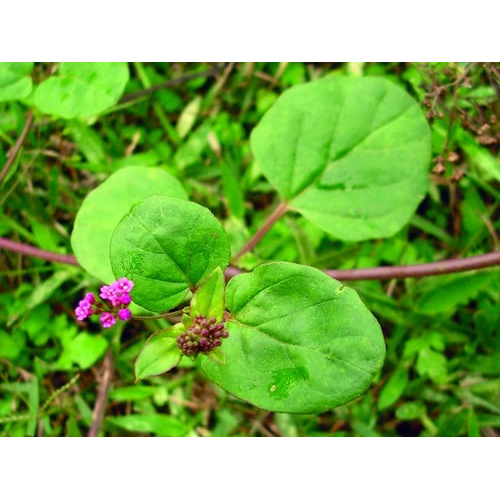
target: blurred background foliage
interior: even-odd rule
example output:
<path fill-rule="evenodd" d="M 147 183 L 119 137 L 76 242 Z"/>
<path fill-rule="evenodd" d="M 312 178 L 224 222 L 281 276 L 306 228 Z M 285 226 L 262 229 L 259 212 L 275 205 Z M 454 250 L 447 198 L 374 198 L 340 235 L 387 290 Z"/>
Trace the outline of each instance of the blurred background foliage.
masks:
<path fill-rule="evenodd" d="M 402 86 L 422 104 L 433 130 L 433 163 L 429 168 L 430 189 L 409 225 L 389 239 L 355 243 L 337 241 L 295 214 L 287 214 L 239 264 L 247 270 L 264 261 L 285 260 L 327 269 L 422 263 L 476 255 L 499 249 L 500 160 L 497 155 L 500 141 L 500 66 L 495 63 L 132 63 L 122 100 L 93 119 L 52 118 L 38 111 L 20 154 L 0 185 L 0 236 L 62 254 L 72 254 L 69 238 L 76 214 L 85 196 L 111 173 L 127 165 L 158 166 L 175 175 L 187 189 L 191 200 L 210 208 L 225 225 L 235 254 L 263 222 L 276 195 L 255 164 L 249 149 L 249 133 L 285 89 L 332 74 L 382 76 Z M 168 325 L 166 319 L 143 322 L 133 321 L 105 332 L 95 323 L 76 323 L 73 310 L 84 290 L 96 290 L 101 284 L 80 269 L 1 250 L 0 259 L 0 434 L 6 436 L 85 436 L 93 429 L 101 435 L 217 436 L 496 436 L 500 430 L 500 285 L 498 269 L 435 277 L 350 283 L 380 322 L 387 342 L 387 358 L 382 373 L 367 393 L 353 402 L 320 415 L 273 414 L 248 405 L 208 382 L 197 364 L 187 360 L 169 374 L 135 384 L 133 363 L 149 334 Z M 0 167 L 6 163 L 7 155 L 24 127 L 27 112 L 37 101 L 21 88 L 22 100 L 0 102 Z M 58 68 L 55 63 L 35 63 L 31 75 L 37 86 Z M 210 75 L 178 82 L 153 93 L 141 93 L 144 89 L 196 71 Z M 110 385 L 101 423 L 96 422 L 98 393 Z"/>

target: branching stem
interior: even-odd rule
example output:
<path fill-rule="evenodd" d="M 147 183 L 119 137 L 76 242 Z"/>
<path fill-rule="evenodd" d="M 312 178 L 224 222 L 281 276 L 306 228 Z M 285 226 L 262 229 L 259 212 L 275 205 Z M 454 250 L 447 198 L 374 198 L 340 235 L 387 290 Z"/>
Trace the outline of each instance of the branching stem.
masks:
<path fill-rule="evenodd" d="M 278 220 L 288 211 L 288 207 L 286 203 L 282 201 L 277 206 L 275 209 L 255 234 L 251 238 L 242 248 L 236 255 L 234 259 L 236 262 L 244 255 L 252 250 L 261 240 Z"/>
<path fill-rule="evenodd" d="M 196 79 L 214 76 L 218 75 L 220 72 L 220 68 L 214 68 L 202 72 L 190 73 L 176 77 L 158 84 L 150 86 L 142 90 L 124 95 L 120 100 L 118 104 L 122 104 L 150 95 L 155 92 L 162 89 L 178 85 Z"/>
<path fill-rule="evenodd" d="M 0 238 L 0 247 L 13 252 L 34 257 L 53 262 L 59 262 L 64 264 L 73 265 L 78 267 L 78 263 L 75 257 L 71 255 L 65 255 L 47 251 L 28 245 L 22 243 L 18 243 L 5 238 Z"/>
<path fill-rule="evenodd" d="M 97 437 L 101 427 L 104 416 L 110 388 L 114 373 L 114 357 L 111 349 L 109 349 L 105 357 L 102 367 L 102 378 L 99 387 L 96 402 L 93 410 L 91 426 L 88 433 L 88 437 Z"/>
<path fill-rule="evenodd" d="M 430 276 L 455 273 L 486 268 L 500 265 L 500 250 L 472 257 L 445 260 L 438 262 L 404 266 L 388 266 L 342 270 L 325 270 L 324 272 L 332 277 L 341 281 L 374 280 L 383 280 Z M 71 255 L 64 255 L 39 249 L 25 244 L 14 242 L 4 238 L 0 238 L 0 247 L 16 253 L 35 257 L 49 261 L 78 266 L 76 259 Z M 229 265 L 224 272 L 227 280 L 245 271 Z"/>

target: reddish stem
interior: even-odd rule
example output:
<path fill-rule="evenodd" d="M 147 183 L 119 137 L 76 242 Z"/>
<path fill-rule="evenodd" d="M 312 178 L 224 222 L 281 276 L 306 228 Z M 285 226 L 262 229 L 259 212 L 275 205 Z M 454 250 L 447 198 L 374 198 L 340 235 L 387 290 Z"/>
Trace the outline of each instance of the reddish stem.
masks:
<path fill-rule="evenodd" d="M 472 257 L 456 259 L 451 259 L 443 261 L 423 264 L 403 266 L 386 266 L 370 268 L 364 268 L 345 270 L 325 270 L 324 272 L 333 278 L 343 281 L 397 279 L 412 277 L 419 277 L 454 273 L 485 268 L 500 265 L 500 250 Z M 64 255 L 43 250 L 25 244 L 13 242 L 4 238 L 0 238 L 0 247 L 18 253 L 54 262 L 78 266 L 77 260 L 71 255 Z M 229 279 L 241 273 L 246 272 L 232 266 L 227 266 L 225 276 Z"/>
<path fill-rule="evenodd" d="M 44 260 L 77 266 L 79 265 L 75 257 L 71 255 L 65 255 L 43 250 L 24 244 L 15 242 L 4 238 L 0 238 L 0 248 L 4 248 L 10 251 L 21 254 L 39 258 Z"/>
<path fill-rule="evenodd" d="M 278 220 L 288 211 L 288 207 L 285 202 L 280 202 L 275 209 L 259 229 L 234 257 L 234 261 L 237 262 L 240 257 L 249 252 L 255 247 L 276 222 Z"/>

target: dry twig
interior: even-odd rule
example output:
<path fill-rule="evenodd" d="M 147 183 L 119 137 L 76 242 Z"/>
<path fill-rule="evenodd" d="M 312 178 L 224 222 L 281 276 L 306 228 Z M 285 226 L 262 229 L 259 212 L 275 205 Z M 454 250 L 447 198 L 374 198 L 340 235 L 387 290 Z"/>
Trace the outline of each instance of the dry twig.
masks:
<path fill-rule="evenodd" d="M 104 416 L 108 395 L 114 372 L 114 359 L 111 348 L 109 349 L 105 357 L 102 367 L 102 378 L 100 382 L 96 402 L 93 411 L 91 427 L 88 433 L 88 437 L 97 437 L 101 427 Z"/>
<path fill-rule="evenodd" d="M 6 176 L 18 155 L 20 151 L 27 134 L 31 128 L 33 124 L 33 114 L 31 110 L 27 112 L 25 124 L 22 131 L 17 140 L 11 151 L 5 164 L 0 174 L 0 184 Z"/>

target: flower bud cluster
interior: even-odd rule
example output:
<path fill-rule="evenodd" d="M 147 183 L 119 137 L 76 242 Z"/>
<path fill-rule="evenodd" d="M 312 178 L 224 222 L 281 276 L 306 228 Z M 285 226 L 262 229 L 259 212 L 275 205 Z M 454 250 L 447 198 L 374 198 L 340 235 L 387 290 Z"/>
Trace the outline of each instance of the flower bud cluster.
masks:
<path fill-rule="evenodd" d="M 223 338 L 227 338 L 229 334 L 223 322 L 217 323 L 216 317 L 207 318 L 199 314 L 194 320 L 194 324 L 176 338 L 179 349 L 181 349 L 184 355 L 191 356 L 196 355 L 201 352 L 208 352 L 221 345 Z"/>
<path fill-rule="evenodd" d="M 130 292 L 134 286 L 134 282 L 125 278 L 121 278 L 111 284 L 102 286 L 100 290 L 100 296 L 105 302 L 97 302 L 94 293 L 87 293 L 84 299 L 80 300 L 75 312 L 78 321 L 82 321 L 87 318 L 93 315 L 100 315 L 100 322 L 104 328 L 109 328 L 115 324 L 117 318 L 123 321 L 128 321 L 131 317 L 131 311 L 127 307 L 131 302 Z"/>

